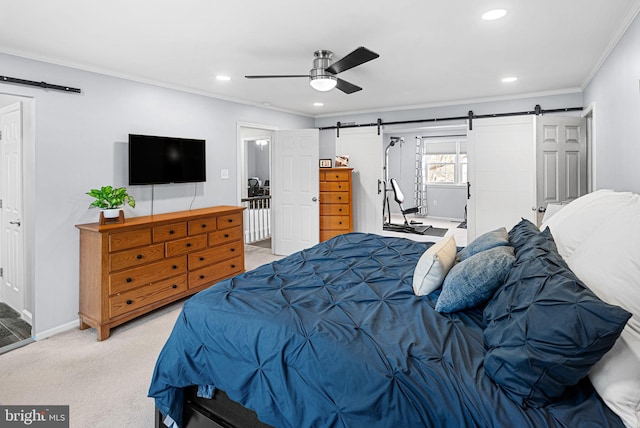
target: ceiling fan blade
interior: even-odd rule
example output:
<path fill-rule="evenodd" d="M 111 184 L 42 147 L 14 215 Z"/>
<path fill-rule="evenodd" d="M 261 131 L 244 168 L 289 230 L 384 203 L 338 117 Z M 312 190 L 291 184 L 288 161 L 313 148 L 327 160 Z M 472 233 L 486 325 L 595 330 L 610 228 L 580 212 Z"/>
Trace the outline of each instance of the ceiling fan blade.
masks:
<path fill-rule="evenodd" d="M 274 78 L 291 78 L 304 77 L 308 78 L 311 77 L 307 74 L 308 75 L 245 75 L 245 78 L 250 79 L 255 79 Z"/>
<path fill-rule="evenodd" d="M 357 49 L 334 63 L 326 69 L 326 71 L 333 74 L 337 74 L 372 60 L 378 58 L 378 54 L 364 47 L 358 47 Z"/>
<path fill-rule="evenodd" d="M 358 86 L 339 78 L 337 78 L 337 83 L 336 88 L 347 94 L 349 94 L 362 90 L 362 88 Z"/>

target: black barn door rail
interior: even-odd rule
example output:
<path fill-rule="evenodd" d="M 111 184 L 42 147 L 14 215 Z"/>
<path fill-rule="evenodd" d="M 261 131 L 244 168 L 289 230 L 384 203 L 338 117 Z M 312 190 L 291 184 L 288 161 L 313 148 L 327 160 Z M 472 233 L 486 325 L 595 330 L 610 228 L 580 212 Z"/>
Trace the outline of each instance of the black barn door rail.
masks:
<path fill-rule="evenodd" d="M 22 79 L 5 76 L 0 76 L 0 83 L 7 83 L 38 87 L 45 89 L 51 89 L 66 92 L 81 93 L 81 89 L 65 86 L 52 84 L 42 81 L 40 82 Z"/>
<path fill-rule="evenodd" d="M 511 116 L 532 115 L 540 115 L 548 113 L 558 113 L 583 110 L 583 107 L 574 107 L 553 109 L 543 110 L 539 105 L 535 105 L 534 110 L 528 111 L 476 115 L 471 109 L 466 116 L 436 118 L 386 122 L 379 119 L 374 123 L 365 123 L 361 124 L 336 122 L 338 123 L 334 126 L 320 127 L 319 130 L 323 130 L 336 129 L 338 138 L 340 129 L 351 128 L 376 126 L 378 129 L 378 135 L 380 135 L 382 125 L 416 124 L 417 123 L 434 122 L 458 120 L 469 120 L 469 130 L 473 130 L 472 123 L 474 119 L 501 117 Z"/>

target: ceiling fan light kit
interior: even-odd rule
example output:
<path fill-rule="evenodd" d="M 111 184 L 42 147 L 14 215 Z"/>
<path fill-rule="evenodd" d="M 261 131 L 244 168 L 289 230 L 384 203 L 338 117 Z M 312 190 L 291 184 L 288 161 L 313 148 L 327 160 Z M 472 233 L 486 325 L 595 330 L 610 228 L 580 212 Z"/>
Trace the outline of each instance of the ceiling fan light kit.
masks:
<path fill-rule="evenodd" d="M 312 88 L 319 91 L 324 92 L 331 90 L 335 87 L 345 93 L 350 94 L 362 90 L 362 88 L 346 81 L 335 76 L 337 74 L 355 67 L 379 57 L 379 55 L 363 47 L 359 47 L 348 55 L 336 62 L 332 64 L 332 59 L 333 53 L 328 50 L 319 50 L 314 53 L 313 67 L 310 71 L 308 75 L 248 75 L 244 77 L 250 79 L 308 77 Z"/>

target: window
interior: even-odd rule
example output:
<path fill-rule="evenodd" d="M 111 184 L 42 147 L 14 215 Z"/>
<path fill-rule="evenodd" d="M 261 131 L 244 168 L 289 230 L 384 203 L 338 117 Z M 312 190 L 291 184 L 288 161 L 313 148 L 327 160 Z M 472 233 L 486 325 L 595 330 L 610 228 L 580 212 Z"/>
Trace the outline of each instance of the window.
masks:
<path fill-rule="evenodd" d="M 463 184 L 467 182 L 467 165 L 466 142 L 465 140 L 436 141 L 423 139 L 422 164 L 427 184 Z"/>

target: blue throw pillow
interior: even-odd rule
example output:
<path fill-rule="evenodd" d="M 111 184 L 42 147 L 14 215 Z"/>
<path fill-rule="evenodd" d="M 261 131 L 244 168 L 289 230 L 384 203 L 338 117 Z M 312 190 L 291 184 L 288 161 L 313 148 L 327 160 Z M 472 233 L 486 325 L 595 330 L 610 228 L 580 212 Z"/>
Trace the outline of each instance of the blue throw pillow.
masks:
<path fill-rule="evenodd" d="M 435 308 L 437 312 L 449 313 L 471 308 L 483 303 L 490 299 L 497 288 L 503 284 L 508 273 L 515 260 L 513 247 L 508 246 L 498 246 L 476 254 L 455 265 L 447 275 L 444 282 Z"/>
<path fill-rule="evenodd" d="M 484 361 L 485 373 L 499 385 L 515 401 L 524 406 L 538 407 L 548 405 L 563 394 L 566 388 L 576 384 L 587 375 L 591 367 L 612 347 L 631 315 L 621 308 L 604 303 L 577 278 L 558 254 L 550 232 L 546 230 L 516 253 L 516 261 L 508 274 L 504 286 L 497 291 L 484 310 L 484 339 L 487 350 Z"/>
<path fill-rule="evenodd" d="M 476 254 L 486 250 L 500 246 L 504 246 L 509 245 L 509 240 L 506 228 L 503 227 L 483 234 L 479 236 L 470 243 L 457 254 L 456 259 L 457 262 L 461 262 L 470 257 Z"/>
<path fill-rule="evenodd" d="M 516 224 L 513 228 L 509 230 L 508 235 L 509 245 L 513 246 L 516 254 L 517 254 L 521 247 L 540 232 L 538 228 L 530 221 L 526 219 L 522 218 L 520 222 Z"/>

